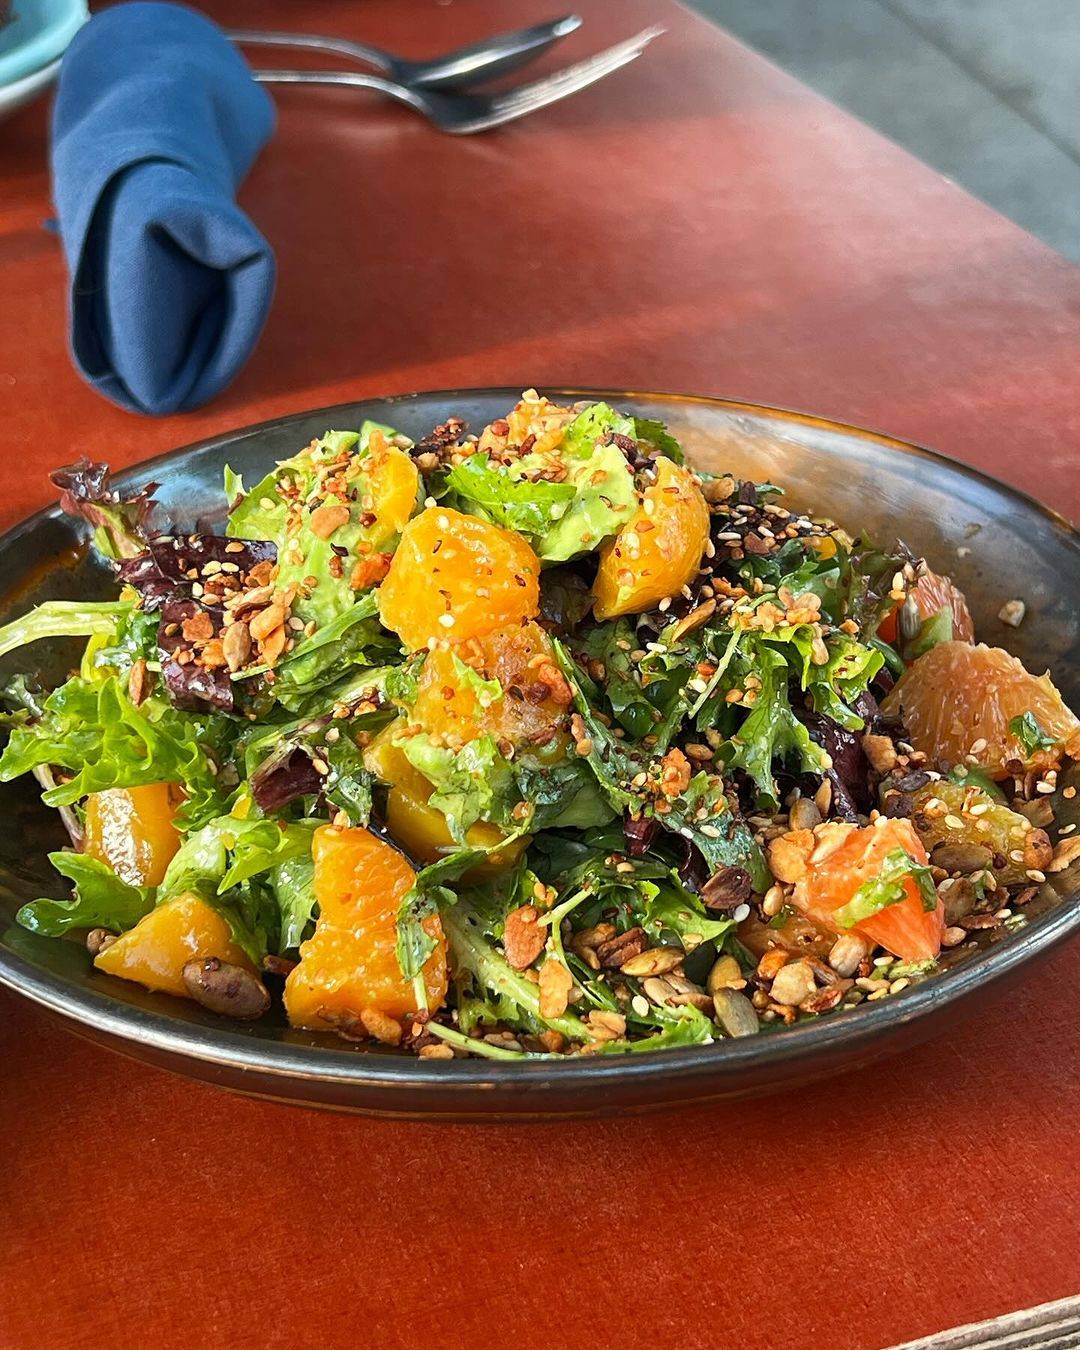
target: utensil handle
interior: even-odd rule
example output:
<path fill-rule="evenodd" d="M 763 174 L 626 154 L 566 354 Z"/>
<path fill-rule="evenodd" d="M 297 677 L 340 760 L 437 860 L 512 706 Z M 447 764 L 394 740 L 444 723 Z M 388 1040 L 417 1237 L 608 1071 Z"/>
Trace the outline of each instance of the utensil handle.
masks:
<path fill-rule="evenodd" d="M 408 87 L 378 76 L 359 72 L 276 69 L 257 70 L 252 72 L 256 82 L 267 84 L 330 86 L 342 86 L 375 90 L 406 104 L 430 117 L 430 110 L 422 95 Z"/>
<path fill-rule="evenodd" d="M 261 46 L 316 50 L 345 56 L 375 65 L 379 70 L 390 71 L 393 67 L 393 59 L 390 54 L 376 47 L 349 39 L 282 31 L 237 29 L 227 31 L 227 36 L 236 43 Z"/>

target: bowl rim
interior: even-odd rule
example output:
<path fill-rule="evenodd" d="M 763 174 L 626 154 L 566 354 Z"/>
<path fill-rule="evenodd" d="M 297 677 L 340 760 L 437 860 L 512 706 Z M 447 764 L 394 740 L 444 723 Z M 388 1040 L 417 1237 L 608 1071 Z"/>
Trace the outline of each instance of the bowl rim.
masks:
<path fill-rule="evenodd" d="M 374 1053 L 328 1046 L 313 1037 L 309 1044 L 244 1035 L 227 1024 L 208 1026 L 131 1005 L 101 990 L 77 986 L 10 951 L 0 948 L 0 984 L 123 1049 L 125 1043 L 227 1071 L 359 1089 L 411 1089 L 425 1094 L 508 1087 L 541 1091 L 618 1082 L 684 1084 L 714 1076 L 733 1077 L 752 1069 L 827 1059 L 831 1050 L 870 1047 L 896 1029 L 925 1021 L 976 991 L 1006 980 L 1016 969 L 1080 932 L 1080 892 L 1064 895 L 1032 923 L 896 997 L 758 1036 L 714 1039 L 709 1045 L 619 1055 L 501 1061 L 482 1059 L 426 1060 L 406 1054 Z M 1080 553 L 1080 531 L 1060 514 L 1015 486 L 924 446 L 850 423 L 761 403 L 699 395 L 543 385 L 543 391 L 554 396 L 704 406 L 823 429 L 875 443 L 898 454 L 929 459 L 955 475 L 977 481 L 1045 519 Z M 521 390 L 513 385 L 423 391 L 355 400 L 288 413 L 214 434 L 117 471 L 114 482 L 145 481 L 154 469 L 237 440 L 326 414 L 332 424 L 334 414 L 377 406 L 383 409 L 428 398 L 443 403 L 481 397 L 517 398 Z M 58 518 L 59 507 L 52 503 L 0 535 L 0 547 L 11 547 L 45 520 Z"/>

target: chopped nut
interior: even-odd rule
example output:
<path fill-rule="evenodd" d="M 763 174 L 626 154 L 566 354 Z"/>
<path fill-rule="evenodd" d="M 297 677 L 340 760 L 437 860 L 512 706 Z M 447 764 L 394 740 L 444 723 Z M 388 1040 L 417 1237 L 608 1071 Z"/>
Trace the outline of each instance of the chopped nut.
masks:
<path fill-rule="evenodd" d="M 816 983 L 811 969 L 805 961 L 797 960 L 782 967 L 775 976 L 769 992 L 773 1001 L 784 1006 L 794 1007 L 800 1005 L 816 991 Z"/>
<path fill-rule="evenodd" d="M 206 668 L 213 669 L 224 667 L 226 663 L 222 641 L 216 637 L 205 644 L 198 656 L 198 662 Z"/>
<path fill-rule="evenodd" d="M 372 1037 L 387 1045 L 396 1046 L 401 1042 L 403 1032 L 401 1024 L 394 1018 L 376 1009 L 366 1008 L 360 1011 L 359 1018 L 364 1027 Z"/>
<path fill-rule="evenodd" d="M 129 675 L 128 686 L 128 692 L 132 703 L 138 706 L 143 702 L 148 692 L 149 684 L 146 660 L 138 657 L 133 664 Z"/>
<path fill-rule="evenodd" d="M 85 940 L 87 949 L 93 958 L 95 956 L 115 943 L 118 938 L 107 929 L 100 927 L 89 930 Z"/>
<path fill-rule="evenodd" d="M 309 527 L 316 536 L 324 540 L 330 539 L 337 529 L 349 522 L 350 514 L 348 506 L 338 503 L 322 505 L 312 512 L 309 519 Z"/>
<path fill-rule="evenodd" d="M 210 639 L 214 633 L 213 621 L 209 613 L 204 610 L 198 610 L 195 614 L 184 620 L 181 625 L 182 636 L 186 642 L 193 643 L 204 642 Z"/>
<path fill-rule="evenodd" d="M 817 990 L 804 999 L 799 1005 L 801 1011 L 811 1014 L 819 1014 L 831 1010 L 844 998 L 844 991 L 838 984 L 830 987 Z"/>
<path fill-rule="evenodd" d="M 599 1041 L 609 1041 L 618 1039 L 624 1036 L 626 1031 L 626 1019 L 624 1015 L 612 1011 L 602 1010 L 594 1010 L 588 1016 L 586 1020 L 588 1027 L 594 1038 Z"/>
<path fill-rule="evenodd" d="M 701 489 L 706 501 L 715 504 L 725 501 L 734 494 L 736 486 L 735 481 L 730 475 L 717 478 L 703 478 Z"/>
<path fill-rule="evenodd" d="M 447 1044 L 443 1042 L 432 1042 L 421 1047 L 418 1052 L 418 1058 L 431 1059 L 451 1060 L 455 1058 L 453 1049 Z"/>
<path fill-rule="evenodd" d="M 249 658 L 252 644 L 247 623 L 238 620 L 225 628 L 222 640 L 222 648 L 225 660 L 231 672 L 236 672 L 243 668 Z"/>
<path fill-rule="evenodd" d="M 1018 628 L 1024 620 L 1026 613 L 1026 606 L 1023 600 L 1013 599 L 1004 603 L 998 613 L 998 617 L 1001 622 L 1014 628 Z"/>
<path fill-rule="evenodd" d="M 828 964 L 837 975 L 846 978 L 853 976 L 864 958 L 868 955 L 869 947 L 867 942 L 858 934 L 850 933 L 839 936 L 828 953 Z"/>
<path fill-rule="evenodd" d="M 269 666 L 275 665 L 283 653 L 288 641 L 288 634 L 283 624 L 270 633 L 261 643 L 260 654 L 262 661 Z"/>
<path fill-rule="evenodd" d="M 814 849 L 814 834 L 808 830 L 799 830 L 779 836 L 768 844 L 768 859 L 770 868 L 776 880 L 790 884 L 798 882 L 806 873 L 810 857 Z"/>
<path fill-rule="evenodd" d="M 896 766 L 898 757 L 894 743 L 890 737 L 867 732 L 862 738 L 862 747 L 868 761 L 875 772 L 883 775 L 892 771 Z"/>
<path fill-rule="evenodd" d="M 539 1008 L 541 1017 L 548 1019 L 560 1017 L 565 1013 L 573 985 L 573 978 L 567 967 L 553 957 L 549 957 L 540 969 L 539 976 Z"/>
<path fill-rule="evenodd" d="M 684 951 L 671 947 L 656 947 L 631 956 L 618 967 L 624 975 L 641 978 L 648 976 L 665 974 L 680 964 L 684 958 Z"/>
<path fill-rule="evenodd" d="M 660 790 L 668 799 L 680 796 L 689 785 L 692 774 L 690 762 L 682 751 L 676 747 L 668 751 L 661 760 Z"/>
<path fill-rule="evenodd" d="M 648 940 L 642 927 L 636 927 L 598 944 L 595 950 L 602 967 L 610 969 L 620 968 L 625 961 L 645 950 Z"/>
<path fill-rule="evenodd" d="M 690 632 L 704 624 L 716 610 L 717 604 L 716 599 L 710 599 L 692 609 L 683 619 L 676 624 L 671 636 L 672 641 L 678 640 Z"/>
<path fill-rule="evenodd" d="M 548 929 L 538 923 L 540 915 L 535 905 L 527 904 L 512 911 L 507 915 L 504 928 L 503 943 L 508 963 L 515 969 L 522 970 L 534 963 L 544 949 Z"/>
<path fill-rule="evenodd" d="M 1053 846 L 1048 835 L 1044 829 L 1033 828 L 1025 835 L 1023 850 L 1023 864 L 1026 869 L 1044 870 L 1050 867 L 1055 856 Z"/>
<path fill-rule="evenodd" d="M 1053 860 L 1042 869 L 1053 874 L 1066 870 L 1080 855 L 1080 834 L 1059 842 L 1053 854 Z"/>
<path fill-rule="evenodd" d="M 760 958 L 756 971 L 758 978 L 764 981 L 772 981 L 788 960 L 788 954 L 784 949 L 777 947 L 771 947 Z"/>
<path fill-rule="evenodd" d="M 284 625 L 286 617 L 285 609 L 280 603 L 276 602 L 269 605 L 252 618 L 249 623 L 250 636 L 260 642 L 267 638 L 278 628 Z"/>

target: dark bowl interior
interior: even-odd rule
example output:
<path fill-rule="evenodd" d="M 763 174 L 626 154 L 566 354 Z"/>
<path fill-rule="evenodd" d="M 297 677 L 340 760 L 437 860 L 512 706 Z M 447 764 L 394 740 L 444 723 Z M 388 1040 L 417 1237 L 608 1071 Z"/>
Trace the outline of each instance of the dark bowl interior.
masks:
<path fill-rule="evenodd" d="M 284 1100 L 376 1113 L 464 1119 L 542 1118 L 647 1109 L 775 1090 L 862 1065 L 930 1035 L 1080 927 L 1076 868 L 1052 876 L 1028 911 L 1027 925 L 959 950 L 948 970 L 888 1000 L 772 1034 L 669 1053 L 529 1064 L 420 1060 L 291 1030 L 280 1016 L 250 1027 L 224 1023 L 192 1005 L 95 972 L 79 943 L 38 938 L 15 926 L 11 916 L 23 901 L 63 890 L 44 854 L 66 842 L 53 813 L 41 805 L 30 781 L 0 786 L 0 808 L 11 822 L 0 838 L 0 980 L 68 1021 L 73 1030 L 145 1060 L 238 1090 Z M 825 512 L 853 531 L 864 529 L 884 543 L 899 537 L 957 580 L 967 596 L 982 640 L 1014 650 L 1033 671 L 1050 668 L 1068 703 L 1080 707 L 1079 635 L 1074 598 L 1080 588 L 1080 538 L 1068 523 L 1013 489 L 915 446 L 819 419 L 734 402 L 604 391 L 599 395 L 632 412 L 665 420 L 701 467 L 782 483 L 796 507 Z M 418 437 L 455 412 L 477 429 L 506 411 L 518 395 L 512 389 L 431 393 L 317 410 L 225 435 L 150 462 L 121 476 L 124 487 L 157 479 L 162 514 L 180 529 L 223 520 L 222 469 L 227 462 L 250 482 L 328 428 L 351 428 L 368 416 Z M 54 508 L 40 513 L 0 538 L 0 617 L 5 621 L 46 598 L 111 597 L 115 592 L 109 572 L 87 549 L 85 532 Z M 63 679 L 78 649 L 43 643 L 28 654 L 45 680 Z M 1019 630 L 1007 629 L 996 616 L 1004 599 L 1024 599 L 1028 615 Z M 0 662 L 0 678 L 27 666 L 25 648 Z M 1064 822 L 1077 807 L 1065 800 L 1056 804 Z"/>

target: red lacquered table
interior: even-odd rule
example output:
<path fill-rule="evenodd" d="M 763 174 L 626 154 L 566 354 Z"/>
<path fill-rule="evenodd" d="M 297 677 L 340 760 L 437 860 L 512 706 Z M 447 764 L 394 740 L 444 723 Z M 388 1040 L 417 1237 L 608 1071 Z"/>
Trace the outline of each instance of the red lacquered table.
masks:
<path fill-rule="evenodd" d="M 530 1127 L 439 1127 L 325 1115 L 232 1097 L 91 1048 L 13 997 L 0 995 L 0 1342 L 4 1347 L 137 1346 L 607 1346 L 876 1347 L 1077 1291 L 1078 955 L 1075 946 L 954 1034 L 875 1069 L 779 1098 L 672 1116 Z M 925 442 L 1006 478 L 1078 516 L 1080 271 L 878 136 L 667 0 L 581 0 L 587 24 L 566 46 L 578 56 L 660 19 L 670 30 L 636 66 L 569 102 L 485 138 L 447 139 L 404 110 L 343 92 L 291 91 L 280 98 L 280 130 L 244 189 L 243 201 L 279 253 L 280 289 L 262 345 L 235 386 L 201 413 L 151 422 L 117 411 L 82 386 L 64 355 L 64 276 L 58 245 L 41 227 L 49 213 L 43 110 L 30 109 L 5 126 L 0 151 L 0 406 L 4 418 L 0 521 L 5 526 L 49 499 L 46 468 L 86 452 L 122 465 L 225 428 L 320 404 L 427 387 L 540 383 L 700 391 L 804 408 Z M 206 8 L 233 25 L 339 31 L 419 54 L 546 15 L 548 7 L 487 0 L 367 0 L 216 0 Z"/>

